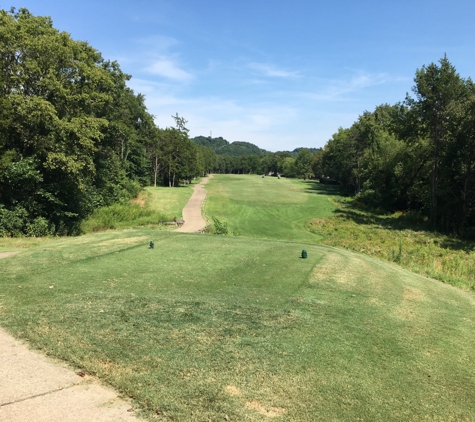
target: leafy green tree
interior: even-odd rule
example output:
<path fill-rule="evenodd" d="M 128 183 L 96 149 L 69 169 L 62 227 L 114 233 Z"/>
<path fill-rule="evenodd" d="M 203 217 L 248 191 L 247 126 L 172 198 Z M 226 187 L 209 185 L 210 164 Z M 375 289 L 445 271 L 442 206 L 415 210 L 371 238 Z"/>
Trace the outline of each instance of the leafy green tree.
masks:
<path fill-rule="evenodd" d="M 432 171 L 430 187 L 430 217 L 432 228 L 436 228 L 438 220 L 440 216 L 438 210 L 439 183 L 441 156 L 450 140 L 450 133 L 448 129 L 453 110 L 454 104 L 464 102 L 468 94 L 466 85 L 446 56 L 439 61 L 439 65 L 432 63 L 428 66 L 424 66 L 416 71 L 413 90 L 416 99 L 407 96 L 406 102 L 416 116 L 419 122 L 418 128 L 420 134 L 429 137 L 431 141 L 431 149 Z"/>
<path fill-rule="evenodd" d="M 142 96 L 137 96 L 125 86 L 129 76 L 122 73 L 117 63 L 104 61 L 100 53 L 85 42 L 74 41 L 68 34 L 55 29 L 50 18 L 33 16 L 26 8 L 9 12 L 0 10 L 0 165 L 2 169 L 0 183 L 4 188 L 0 193 L 0 203 L 6 211 L 25 210 L 20 213 L 25 221 L 24 227 L 41 217 L 35 227 L 40 227 L 43 221 L 48 221 L 51 231 L 61 233 L 73 233 L 78 222 L 98 206 L 120 200 L 135 193 L 139 187 L 139 181 L 144 183 L 148 177 L 148 161 L 144 143 L 152 118 L 146 111 Z M 36 206 L 32 207 L 26 201 L 16 202 L 8 195 L 9 175 L 18 174 L 21 168 L 24 175 L 38 174 L 34 198 Z"/>
<path fill-rule="evenodd" d="M 294 163 L 295 163 L 295 158 L 290 157 L 286 157 L 285 159 L 284 157 L 283 168 L 283 175 L 290 178 L 297 177 L 297 175 Z"/>
<path fill-rule="evenodd" d="M 313 155 L 308 149 L 304 148 L 299 151 L 294 163 L 295 170 L 296 176 L 305 180 L 313 175 L 312 164 Z"/>

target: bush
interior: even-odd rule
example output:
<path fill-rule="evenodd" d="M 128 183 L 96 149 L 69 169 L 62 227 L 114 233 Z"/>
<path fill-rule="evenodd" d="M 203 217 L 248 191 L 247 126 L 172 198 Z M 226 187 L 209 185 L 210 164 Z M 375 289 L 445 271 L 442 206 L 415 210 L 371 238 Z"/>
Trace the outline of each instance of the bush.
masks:
<path fill-rule="evenodd" d="M 156 211 L 148 207 L 144 207 L 128 202 L 123 203 L 119 203 L 100 208 L 94 211 L 90 217 L 81 224 L 81 230 L 84 232 L 91 232 L 135 226 L 156 225 L 168 220 L 167 217 Z"/>
<path fill-rule="evenodd" d="M 38 217 L 35 219 L 30 223 L 27 223 L 26 228 L 26 235 L 32 237 L 42 237 L 47 236 L 50 234 L 49 225 L 48 221 L 43 217 Z"/>
<path fill-rule="evenodd" d="M 228 227 L 226 222 L 222 222 L 217 219 L 217 218 L 213 216 L 212 218 L 214 226 L 214 233 L 220 235 L 228 235 L 229 233 Z"/>
<path fill-rule="evenodd" d="M 0 205 L 0 236 L 5 237 L 14 237 L 24 235 L 24 228 L 28 217 L 28 213 L 25 209 L 21 207 L 17 207 L 13 210 L 9 210 Z"/>

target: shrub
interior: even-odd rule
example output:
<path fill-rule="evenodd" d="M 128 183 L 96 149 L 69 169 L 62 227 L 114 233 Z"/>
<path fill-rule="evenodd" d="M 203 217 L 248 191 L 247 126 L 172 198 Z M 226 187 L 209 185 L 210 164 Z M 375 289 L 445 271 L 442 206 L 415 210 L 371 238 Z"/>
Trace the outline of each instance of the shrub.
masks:
<path fill-rule="evenodd" d="M 228 235 L 229 233 L 228 227 L 226 222 L 222 222 L 215 217 L 213 216 L 212 218 L 214 226 L 214 233 L 220 235 Z"/>
<path fill-rule="evenodd" d="M 0 205 L 0 236 L 5 237 L 14 237 L 24 235 L 24 229 L 28 216 L 28 212 L 22 207 L 18 206 L 13 210 L 9 210 Z"/>
<path fill-rule="evenodd" d="M 26 228 L 26 232 L 27 236 L 34 237 L 42 237 L 47 236 L 50 234 L 50 230 L 48 221 L 43 217 L 38 217 L 28 224 L 27 222 Z"/>

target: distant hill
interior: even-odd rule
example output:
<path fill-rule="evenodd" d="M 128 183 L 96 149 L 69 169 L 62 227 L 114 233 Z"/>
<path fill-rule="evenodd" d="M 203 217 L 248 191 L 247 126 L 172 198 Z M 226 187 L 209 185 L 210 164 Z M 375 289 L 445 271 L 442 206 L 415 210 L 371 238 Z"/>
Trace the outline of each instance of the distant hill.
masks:
<path fill-rule="evenodd" d="M 298 147 L 300 148 L 296 148 L 292 151 L 283 151 L 290 153 L 292 157 L 296 157 L 301 150 L 303 149 L 307 149 L 313 154 L 322 150 L 322 148 L 310 148 Z"/>
<path fill-rule="evenodd" d="M 262 156 L 268 154 L 269 152 L 260 148 L 252 143 L 239 141 L 234 142 L 230 143 L 222 137 L 215 138 L 209 137 L 199 136 L 191 139 L 192 141 L 200 145 L 203 145 L 213 150 L 216 154 L 223 155 L 227 154 L 227 155 L 235 157 L 246 155 L 253 155 Z"/>

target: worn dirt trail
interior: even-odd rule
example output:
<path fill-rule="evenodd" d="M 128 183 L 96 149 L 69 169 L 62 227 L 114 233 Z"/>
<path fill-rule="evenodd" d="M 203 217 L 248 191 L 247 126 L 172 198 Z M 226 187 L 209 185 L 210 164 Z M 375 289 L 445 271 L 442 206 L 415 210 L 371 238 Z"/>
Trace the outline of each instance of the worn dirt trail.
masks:
<path fill-rule="evenodd" d="M 10 257 L 8 256 L 12 256 L 20 252 L 0 252 L 0 259 Z"/>
<path fill-rule="evenodd" d="M 195 185 L 193 193 L 187 204 L 183 210 L 183 216 L 184 224 L 178 229 L 175 231 L 180 232 L 195 233 L 200 231 L 205 228 L 206 224 L 201 212 L 204 201 L 206 197 L 206 191 L 204 187 L 208 180 L 208 179 L 214 175 L 210 175 L 207 177 L 203 178 L 200 184 Z"/>

